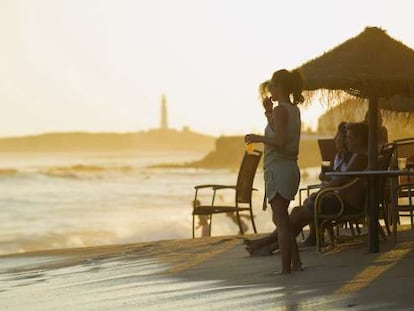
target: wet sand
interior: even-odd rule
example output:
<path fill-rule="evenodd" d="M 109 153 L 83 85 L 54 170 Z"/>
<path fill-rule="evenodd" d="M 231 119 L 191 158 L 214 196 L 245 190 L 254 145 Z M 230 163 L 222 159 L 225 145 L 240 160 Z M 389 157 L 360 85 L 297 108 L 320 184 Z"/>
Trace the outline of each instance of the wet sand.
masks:
<path fill-rule="evenodd" d="M 412 299 L 414 287 L 414 230 L 404 230 L 399 233 L 398 244 L 394 247 L 390 238 L 385 241 L 381 240 L 381 252 L 377 254 L 367 254 L 366 235 L 343 242 L 321 254 L 313 248 L 301 248 L 305 271 L 286 276 L 278 275 L 274 272 L 281 270 L 279 254 L 265 257 L 248 257 L 240 237 L 217 237 L 192 240 L 174 240 L 135 244 L 45 251 L 0 257 L 0 310 L 175 310 L 380 310 L 414 310 Z"/>

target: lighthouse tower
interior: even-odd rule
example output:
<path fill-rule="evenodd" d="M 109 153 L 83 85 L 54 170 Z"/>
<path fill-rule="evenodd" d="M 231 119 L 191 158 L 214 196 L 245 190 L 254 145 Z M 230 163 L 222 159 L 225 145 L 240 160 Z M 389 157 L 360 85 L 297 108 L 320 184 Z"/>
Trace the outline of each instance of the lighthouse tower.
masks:
<path fill-rule="evenodd" d="M 161 112 L 160 125 L 160 129 L 163 130 L 167 130 L 168 128 L 167 115 L 166 98 L 164 94 L 162 94 L 161 99 Z"/>

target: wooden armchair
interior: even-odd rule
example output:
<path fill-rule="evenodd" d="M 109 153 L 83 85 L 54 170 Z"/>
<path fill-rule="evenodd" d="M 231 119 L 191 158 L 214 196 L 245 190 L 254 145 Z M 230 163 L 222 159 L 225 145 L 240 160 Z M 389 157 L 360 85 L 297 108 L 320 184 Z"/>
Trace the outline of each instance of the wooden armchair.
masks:
<path fill-rule="evenodd" d="M 195 236 L 195 216 L 208 217 L 209 232 L 209 236 L 211 236 L 212 219 L 213 214 L 228 213 L 235 214 L 241 235 L 244 231 L 241 220 L 241 212 L 248 212 L 251 220 L 254 232 L 257 233 L 252 207 L 252 191 L 258 190 L 253 187 L 255 174 L 263 152 L 254 149 L 253 152 L 245 152 L 238 174 L 236 185 L 228 185 L 208 184 L 195 186 L 195 194 L 192 215 L 192 231 L 193 239 Z M 216 204 L 216 193 L 223 190 L 233 190 L 235 194 L 233 205 L 220 205 Z M 211 204 L 204 204 L 200 202 L 198 195 L 201 189 L 208 189 L 211 193 Z"/>
<path fill-rule="evenodd" d="M 322 246 L 324 230 L 327 225 L 335 225 L 348 222 L 352 227 L 352 223 L 358 224 L 360 220 L 365 218 L 366 214 L 366 206 L 361 206 L 360 210 L 351 213 L 344 211 L 345 204 L 341 197 L 339 196 L 338 191 L 349 188 L 360 180 L 360 178 L 355 178 L 347 183 L 339 187 L 331 187 L 320 190 L 315 200 L 314 220 L 315 224 L 317 245 L 317 249 L 320 251 Z M 377 180 L 378 192 L 380 194 L 379 201 L 381 207 L 382 207 L 386 229 L 390 235 L 387 208 L 387 199 L 385 194 L 388 192 L 385 178 L 380 178 Z M 392 160 L 392 156 L 394 152 L 394 144 L 387 144 L 382 148 L 377 161 L 377 168 L 380 170 L 386 170 L 391 166 Z M 333 195 L 340 201 L 340 211 L 335 214 L 331 214 L 323 213 L 321 207 L 322 199 L 328 195 Z M 333 230 L 328 230 L 332 244 L 334 244 Z M 385 239 L 385 234 L 380 226 L 380 232 Z"/>
<path fill-rule="evenodd" d="M 315 202 L 314 213 L 314 217 L 316 236 L 316 244 L 318 251 L 321 251 L 323 240 L 324 231 L 327 227 L 348 222 L 358 222 L 360 219 L 365 217 L 365 206 L 361 207 L 361 210 L 353 213 L 347 213 L 345 210 L 345 203 L 339 195 L 337 191 L 345 189 L 350 187 L 359 181 L 359 178 L 355 178 L 349 182 L 339 187 L 331 187 L 325 188 L 319 191 L 316 197 Z M 340 204 L 340 209 L 337 213 L 333 214 L 329 213 L 324 213 L 322 210 L 322 202 L 326 196 L 335 196 L 338 200 Z M 328 230 L 332 244 L 334 244 L 333 230 Z"/>

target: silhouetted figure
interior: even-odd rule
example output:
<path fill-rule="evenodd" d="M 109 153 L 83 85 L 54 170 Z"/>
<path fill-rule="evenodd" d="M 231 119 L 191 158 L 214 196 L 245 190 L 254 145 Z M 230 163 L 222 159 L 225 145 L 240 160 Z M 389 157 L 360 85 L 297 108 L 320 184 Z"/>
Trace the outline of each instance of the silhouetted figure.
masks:
<path fill-rule="evenodd" d="M 240 218 L 241 226 L 243 230 L 243 232 L 247 232 L 248 228 L 249 228 L 247 224 L 243 221 L 243 218 L 248 219 L 250 219 L 250 215 L 240 215 Z M 226 216 L 229 218 L 238 226 L 238 224 L 237 215 L 234 213 L 226 213 Z M 243 234 L 240 232 L 239 230 L 239 234 Z"/>
<path fill-rule="evenodd" d="M 201 228 L 201 237 L 208 237 L 209 235 L 209 216 L 203 215 L 198 215 L 198 223 L 196 229 L 197 229 Z M 193 208 L 196 207 L 200 206 L 201 202 L 198 200 L 193 200 L 192 205 L 193 203 Z"/>
<path fill-rule="evenodd" d="M 264 173 L 266 197 L 271 206 L 273 214 L 273 221 L 278 229 L 278 243 L 280 248 L 283 274 L 287 274 L 294 270 L 303 269 L 299 254 L 296 239 L 292 237 L 288 209 L 291 200 L 293 200 L 298 190 L 300 179 L 300 171 L 297 163 L 301 126 L 300 111 L 296 104 L 303 102 L 301 77 L 297 71 L 292 72 L 282 69 L 274 73 L 270 81 L 262 84 L 259 89 L 263 92 L 262 101 L 267 120 L 267 124 L 264 135 L 249 134 L 245 136 L 246 143 L 264 143 Z M 273 108 L 273 101 L 277 101 L 277 105 Z"/>
<path fill-rule="evenodd" d="M 199 218 L 198 224 L 196 228 L 197 229 L 201 228 L 201 237 L 208 237 L 209 235 L 209 223 L 208 221 L 209 217 L 204 215 L 198 215 L 198 220 Z"/>
<path fill-rule="evenodd" d="M 347 122 L 342 122 L 337 126 L 337 131 L 334 138 L 336 150 L 336 153 L 332 167 L 332 171 L 345 171 L 352 154 L 348 149 L 345 142 Z M 321 170 L 319 178 L 323 184 L 330 181 L 332 177 L 325 175 L 326 172 Z"/>

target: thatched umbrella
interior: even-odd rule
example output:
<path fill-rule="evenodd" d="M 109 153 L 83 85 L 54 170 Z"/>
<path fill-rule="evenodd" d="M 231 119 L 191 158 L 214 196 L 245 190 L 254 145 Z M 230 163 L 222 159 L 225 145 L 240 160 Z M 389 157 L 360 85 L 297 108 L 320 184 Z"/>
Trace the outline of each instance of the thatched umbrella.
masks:
<path fill-rule="evenodd" d="M 369 133 L 369 148 L 368 153 L 369 169 L 376 169 L 377 149 L 377 120 L 378 100 L 388 102 L 387 109 L 410 111 L 412 109 L 401 109 L 401 104 L 392 106 L 392 102 L 398 102 L 395 96 L 406 98 L 414 97 L 414 51 L 400 42 L 395 40 L 386 34 L 384 30 L 374 27 L 368 27 L 357 36 L 348 40 L 319 57 L 308 62 L 298 68 L 303 77 L 305 90 L 316 90 L 320 89 L 335 90 L 341 90 L 355 96 L 369 99 L 368 113 Z M 378 219 L 378 199 L 375 192 L 375 180 L 369 178 L 368 183 L 369 252 L 379 252 L 378 229 L 377 225 Z M 414 107 L 414 100 L 406 100 L 405 107 Z"/>

